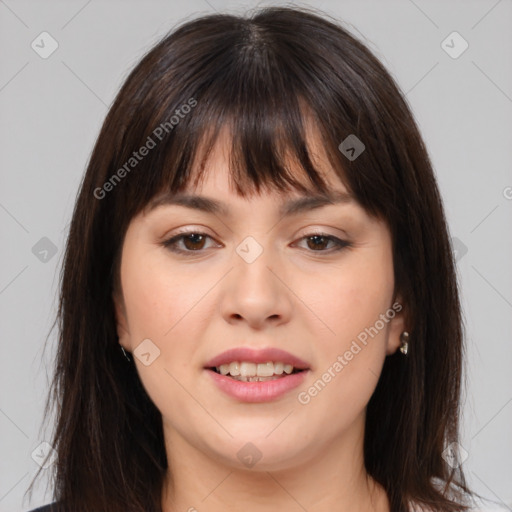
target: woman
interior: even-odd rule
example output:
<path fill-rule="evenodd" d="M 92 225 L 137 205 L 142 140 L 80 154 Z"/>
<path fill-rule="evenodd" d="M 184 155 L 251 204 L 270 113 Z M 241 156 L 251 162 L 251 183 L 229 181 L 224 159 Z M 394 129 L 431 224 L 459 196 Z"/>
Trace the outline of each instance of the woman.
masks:
<path fill-rule="evenodd" d="M 462 511 L 474 504 L 457 455 L 463 347 L 463 328 L 454 263 L 444 210 L 428 154 L 411 113 L 396 83 L 372 53 L 334 20 L 307 9 L 275 8 L 262 9 L 251 16 L 213 15 L 186 22 L 156 45 L 131 72 L 109 111 L 92 154 L 74 210 L 61 282 L 58 360 L 50 400 L 59 405 L 53 446 L 57 452 L 54 507 L 40 510 L 81 511 L 284 511 Z"/>

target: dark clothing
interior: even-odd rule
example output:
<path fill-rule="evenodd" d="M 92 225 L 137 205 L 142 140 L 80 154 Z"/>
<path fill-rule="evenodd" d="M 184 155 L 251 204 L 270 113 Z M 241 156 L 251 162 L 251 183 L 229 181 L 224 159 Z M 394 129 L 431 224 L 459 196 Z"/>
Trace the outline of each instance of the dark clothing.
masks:
<path fill-rule="evenodd" d="M 30 511 L 28 512 L 66 512 L 56 503 L 58 502 L 53 502 L 55 503 L 48 504 L 38 508 Z"/>

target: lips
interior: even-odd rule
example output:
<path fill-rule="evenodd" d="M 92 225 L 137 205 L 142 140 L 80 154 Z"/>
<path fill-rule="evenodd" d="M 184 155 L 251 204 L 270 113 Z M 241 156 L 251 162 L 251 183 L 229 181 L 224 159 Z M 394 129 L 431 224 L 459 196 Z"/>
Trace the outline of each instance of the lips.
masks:
<path fill-rule="evenodd" d="M 290 394 L 296 388 L 304 384 L 310 373 L 308 370 L 304 370 L 272 380 L 261 382 L 242 382 L 207 369 L 205 372 L 207 376 L 215 386 L 219 390 L 231 399 L 237 402 L 254 403 L 262 403 L 275 401 L 280 399 L 291 398 Z"/>
<path fill-rule="evenodd" d="M 241 402 L 253 403 L 274 401 L 286 396 L 305 381 L 310 373 L 310 365 L 299 357 L 277 348 L 254 349 L 247 347 L 240 347 L 227 350 L 207 362 L 204 368 L 208 377 L 218 389 L 232 399 Z M 272 362 L 293 367 L 293 372 L 289 374 L 284 372 L 279 375 L 257 378 L 251 377 L 223 375 L 215 370 L 223 365 L 235 363 L 240 363 L 240 370 L 243 370 L 243 366 L 252 363 L 258 365 Z"/>
<path fill-rule="evenodd" d="M 309 364 L 298 357 L 291 354 L 283 350 L 275 348 L 269 348 L 256 350 L 248 347 L 240 347 L 227 350 L 216 356 L 205 364 L 205 369 L 214 369 L 224 364 L 228 364 L 236 361 L 241 362 L 248 362 L 257 364 L 262 363 L 266 363 L 270 361 L 275 362 L 279 362 L 292 365 L 296 370 L 305 370 L 310 369 Z"/>

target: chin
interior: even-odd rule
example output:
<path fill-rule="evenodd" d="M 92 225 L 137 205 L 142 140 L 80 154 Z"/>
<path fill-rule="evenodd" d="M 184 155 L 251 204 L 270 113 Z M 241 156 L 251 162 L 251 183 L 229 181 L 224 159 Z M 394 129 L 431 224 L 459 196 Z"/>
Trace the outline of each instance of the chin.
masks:
<path fill-rule="evenodd" d="M 278 471 L 295 467 L 305 461 L 307 446 L 303 449 L 285 432 L 268 434 L 276 425 L 275 421 L 270 428 L 265 428 L 263 435 L 261 429 L 249 430 L 244 430 L 242 435 L 233 437 L 221 443 L 214 443 L 210 447 L 215 459 L 236 470 L 263 471 Z"/>

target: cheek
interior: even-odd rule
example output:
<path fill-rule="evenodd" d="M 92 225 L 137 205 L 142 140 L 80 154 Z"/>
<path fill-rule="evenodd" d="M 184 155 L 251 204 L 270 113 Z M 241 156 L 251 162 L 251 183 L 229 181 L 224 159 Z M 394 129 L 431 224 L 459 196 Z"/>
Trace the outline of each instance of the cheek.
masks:
<path fill-rule="evenodd" d="M 198 317 L 194 315 L 200 305 L 201 292 L 189 282 L 192 277 L 182 272 L 171 272 L 170 267 L 156 257 L 151 258 L 146 255 L 132 253 L 124 260 L 122 268 L 123 290 L 125 300 L 132 350 L 136 351 L 134 359 L 139 377 L 150 398 L 165 417 L 172 417 L 176 410 L 183 411 L 188 410 L 191 417 L 199 413 L 195 409 L 186 390 L 198 369 L 195 358 L 201 325 L 196 321 Z M 136 354 L 144 353 L 136 347 L 144 348 L 144 352 L 150 353 L 149 359 L 150 363 L 146 365 Z"/>
<path fill-rule="evenodd" d="M 387 302 L 379 295 L 368 295 L 368 288 L 350 287 L 337 303 L 345 306 L 341 313 L 333 307 L 325 314 L 334 334 L 328 332 L 317 339 L 317 363 L 314 374 L 306 386 L 299 390 L 298 401 L 308 425 L 308 431 L 313 438 L 309 441 L 314 442 L 314 433 L 320 428 L 325 438 L 336 437 L 341 430 L 348 429 L 353 422 L 362 415 L 377 385 L 386 355 L 387 324 L 380 330 L 372 330 L 381 313 L 387 312 Z M 363 303 L 365 307 L 360 307 L 359 302 Z"/>
<path fill-rule="evenodd" d="M 175 388 L 179 392 L 179 387 L 170 374 L 183 383 L 194 379 L 201 370 L 197 360 L 203 333 L 211 319 L 211 310 L 204 309 L 211 306 L 206 296 L 217 278 L 211 276 L 200 279 L 197 272 L 192 266 L 180 268 L 179 272 L 170 265 L 166 255 L 156 251 L 147 252 L 138 248 L 128 253 L 122 264 L 121 272 L 132 351 L 138 348 L 143 340 L 151 340 L 149 347 L 155 346 L 154 351 L 159 355 L 149 367 L 142 364 L 135 353 L 135 359 L 142 382 L 154 391 L 150 395 L 157 396 L 164 381 L 166 393 Z"/>
<path fill-rule="evenodd" d="M 153 338 L 164 345 L 169 345 L 169 341 L 187 320 L 187 315 L 205 292 L 194 280 L 194 276 L 186 268 L 178 273 L 159 255 L 153 256 L 134 254 L 126 260 L 122 268 L 123 288 L 130 331 L 134 341 L 140 337 Z"/>
<path fill-rule="evenodd" d="M 334 271 L 330 270 L 328 276 L 321 281 L 326 283 L 315 291 L 313 304 L 319 316 L 329 328 L 331 336 L 324 336 L 325 341 L 331 339 L 334 345 L 341 349 L 346 342 L 354 338 L 361 332 L 373 325 L 390 307 L 394 285 L 394 276 L 391 251 L 384 243 L 383 245 L 362 250 L 358 253 L 354 252 Z"/>
<path fill-rule="evenodd" d="M 336 404 L 344 408 L 358 410 L 365 406 L 376 386 L 386 354 L 386 346 L 388 331 L 394 311 L 390 310 L 394 281 L 391 250 L 384 245 L 382 250 L 361 251 L 358 256 L 347 260 L 343 267 L 337 272 L 338 278 L 331 273 L 326 285 L 317 290 L 315 309 L 326 327 L 317 338 L 318 363 L 315 374 L 319 381 L 317 386 L 311 390 L 317 404 Z"/>

